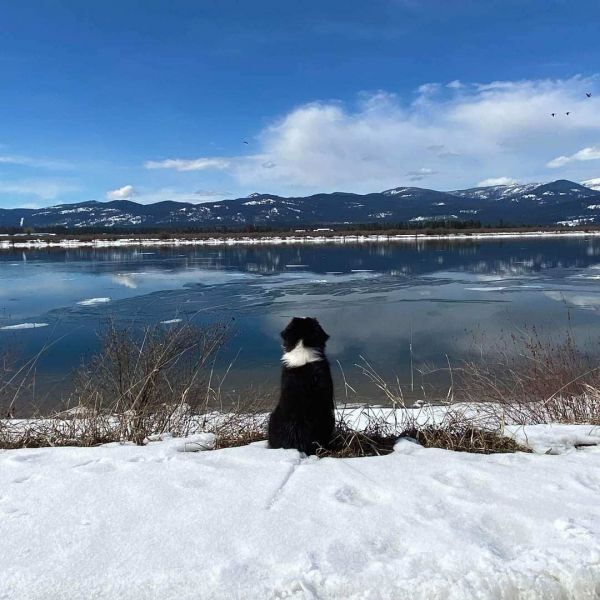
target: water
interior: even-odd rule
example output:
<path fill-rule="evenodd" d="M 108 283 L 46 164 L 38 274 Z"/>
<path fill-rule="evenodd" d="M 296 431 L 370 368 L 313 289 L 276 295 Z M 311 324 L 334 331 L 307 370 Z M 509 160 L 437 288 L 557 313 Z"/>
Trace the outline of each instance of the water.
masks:
<path fill-rule="evenodd" d="M 230 340 L 217 359 L 217 371 L 222 374 L 233 359 L 234 364 L 223 386 L 229 390 L 268 389 L 278 386 L 280 349 L 279 332 L 292 316 L 316 316 L 331 336 L 328 352 L 334 371 L 338 400 L 346 397 L 340 368 L 357 394 L 350 392 L 350 399 L 381 400 L 376 390 L 355 365 L 364 357 L 386 378 L 396 378 L 417 397 L 425 386 L 428 396 L 444 395 L 449 385 L 448 363 L 457 366 L 462 359 L 484 352 L 505 334 L 535 325 L 540 331 L 563 332 L 569 326 L 577 339 L 594 341 L 600 333 L 600 240 L 592 238 L 546 239 L 310 246 L 254 246 L 163 248 L 67 249 L 0 252 L 0 327 L 36 323 L 48 326 L 32 329 L 0 329 L 0 346 L 24 357 L 33 356 L 48 341 L 54 345 L 40 357 L 36 367 L 38 395 L 53 403 L 66 394 L 69 375 L 84 360 L 98 350 L 97 330 L 109 319 L 138 326 L 173 319 L 192 320 L 197 323 L 226 322 L 231 326 Z M 98 297 L 109 301 L 84 303 Z"/>

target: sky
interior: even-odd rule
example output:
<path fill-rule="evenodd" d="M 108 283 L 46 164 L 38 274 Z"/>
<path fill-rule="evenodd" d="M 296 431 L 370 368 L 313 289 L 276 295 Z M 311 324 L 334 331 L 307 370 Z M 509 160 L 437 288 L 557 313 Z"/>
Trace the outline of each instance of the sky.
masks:
<path fill-rule="evenodd" d="M 0 207 L 33 207 L 92 200 L 129 199 L 144 203 L 166 200 L 201 202 L 244 196 L 257 192 L 291 196 L 333 191 L 372 192 L 404 185 L 447 190 L 490 184 L 568 179 L 579 181 L 600 178 L 600 3 L 596 0 L 370 0 L 136 0 L 90 2 L 55 0 L 11 0 L 2 4 L 0 29 Z"/>

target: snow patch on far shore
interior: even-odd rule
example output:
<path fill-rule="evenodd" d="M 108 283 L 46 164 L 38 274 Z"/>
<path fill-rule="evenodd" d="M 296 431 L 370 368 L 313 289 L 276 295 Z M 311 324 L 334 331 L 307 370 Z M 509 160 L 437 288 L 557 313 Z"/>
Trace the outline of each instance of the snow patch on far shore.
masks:
<path fill-rule="evenodd" d="M 0 330 L 20 330 L 40 328 L 48 326 L 48 323 L 31 323 L 27 322 L 13 325 L 4 326 L 0 327 Z"/>
<path fill-rule="evenodd" d="M 84 300 L 77 302 L 78 305 L 87 306 L 91 306 L 99 304 L 107 303 L 111 301 L 111 297 L 99 297 L 97 298 L 93 298 Z"/>
<path fill-rule="evenodd" d="M 584 238 L 600 236 L 600 231 L 539 230 L 524 232 L 488 232 L 437 234 L 409 234 L 381 235 L 377 234 L 369 235 L 289 236 L 253 237 L 249 236 L 231 237 L 189 238 L 174 238 L 165 240 L 157 238 L 123 238 L 111 240 L 96 239 L 88 241 L 80 240 L 56 240 L 38 239 L 15 242 L 0 239 L 0 250 L 49 248 L 54 247 L 68 248 L 91 247 L 95 248 L 136 246 L 141 247 L 200 246 L 263 245 L 332 244 L 381 243 L 396 242 L 412 244 L 430 240 L 483 240 L 570 237 Z M 296 268 L 302 265 L 290 265 Z M 575 224 L 569 221 L 569 225 Z"/>

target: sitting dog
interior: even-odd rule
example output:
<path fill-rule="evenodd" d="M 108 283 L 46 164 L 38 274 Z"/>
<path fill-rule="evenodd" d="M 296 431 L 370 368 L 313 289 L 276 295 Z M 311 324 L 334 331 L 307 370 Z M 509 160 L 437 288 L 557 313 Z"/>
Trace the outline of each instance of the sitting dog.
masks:
<path fill-rule="evenodd" d="M 282 362 L 281 392 L 278 404 L 270 416 L 268 430 L 269 447 L 274 448 L 294 448 L 309 455 L 314 454 L 319 447 L 327 448 L 331 440 L 335 422 L 334 413 L 333 386 L 329 364 L 324 352 L 326 342 L 329 337 L 315 318 L 294 318 L 281 333 L 284 351 Z"/>

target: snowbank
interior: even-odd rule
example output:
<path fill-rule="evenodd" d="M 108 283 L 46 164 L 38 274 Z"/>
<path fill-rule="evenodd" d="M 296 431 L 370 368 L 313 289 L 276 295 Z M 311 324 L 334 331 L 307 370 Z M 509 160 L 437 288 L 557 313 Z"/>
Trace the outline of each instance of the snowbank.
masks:
<path fill-rule="evenodd" d="M 404 439 L 389 456 L 354 459 L 305 459 L 293 450 L 268 450 L 263 442 L 244 447 L 202 452 L 214 442 L 209 434 L 152 442 L 147 447 L 113 444 L 97 448 L 49 448 L 0 452 L 0 598 L 4 600 L 95 599 L 259 599 L 266 598 L 327 599 L 538 599 L 598 599 L 600 591 L 600 447 L 580 443 L 600 443 L 600 431 L 585 426 L 538 426 L 513 430 L 543 454 L 478 455 L 423 448 Z M 559 454 L 544 453 L 552 446 Z"/>

